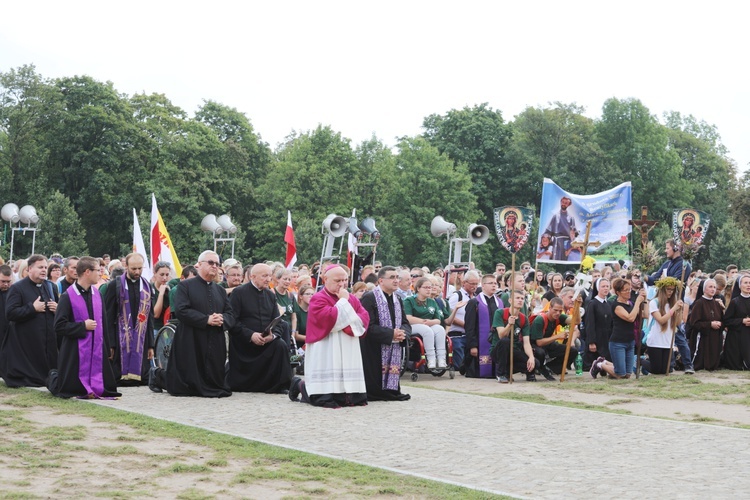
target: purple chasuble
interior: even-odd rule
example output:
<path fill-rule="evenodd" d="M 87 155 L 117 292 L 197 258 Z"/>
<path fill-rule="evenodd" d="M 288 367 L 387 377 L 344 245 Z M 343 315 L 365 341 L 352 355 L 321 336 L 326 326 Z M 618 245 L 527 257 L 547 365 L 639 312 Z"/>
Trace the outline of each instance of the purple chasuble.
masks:
<path fill-rule="evenodd" d="M 399 383 L 401 364 L 402 350 L 400 344 L 392 342 L 390 345 L 381 344 L 382 389 L 391 390 L 399 390 Z M 379 285 L 372 291 L 375 295 L 376 303 L 378 311 L 378 318 L 380 326 L 393 329 L 395 327 L 392 322 L 387 300 L 382 290 Z M 402 323 L 402 312 L 401 305 L 397 297 L 393 297 L 395 322 L 399 327 Z"/>
<path fill-rule="evenodd" d="M 130 297 L 128 289 L 128 281 L 125 273 L 120 278 L 120 309 L 118 313 L 118 328 L 121 362 L 121 379 L 141 380 L 141 372 L 143 357 L 143 350 L 147 334 L 154 334 L 148 331 L 148 318 L 151 306 L 151 295 L 149 283 L 143 278 L 139 278 L 140 294 L 139 304 L 135 307 L 130 303 Z"/>
<path fill-rule="evenodd" d="M 68 295 L 70 300 L 75 322 L 82 323 L 89 319 L 94 319 L 97 325 L 94 331 L 86 331 L 86 337 L 78 340 L 79 368 L 79 379 L 87 394 L 84 398 L 100 398 L 104 392 L 103 369 L 103 336 L 102 299 L 97 289 L 91 287 L 91 294 L 94 318 L 90 318 L 86 302 L 75 284 L 68 288 Z"/>
<path fill-rule="evenodd" d="M 480 378 L 492 378 L 492 373 L 493 363 L 490 355 L 491 345 L 489 338 L 491 331 L 491 320 L 486 300 L 486 294 L 480 293 L 477 297 L 478 327 L 478 350 L 479 372 Z M 493 296 L 493 300 L 495 300 L 499 310 L 500 306 L 497 304 L 498 298 Z"/>

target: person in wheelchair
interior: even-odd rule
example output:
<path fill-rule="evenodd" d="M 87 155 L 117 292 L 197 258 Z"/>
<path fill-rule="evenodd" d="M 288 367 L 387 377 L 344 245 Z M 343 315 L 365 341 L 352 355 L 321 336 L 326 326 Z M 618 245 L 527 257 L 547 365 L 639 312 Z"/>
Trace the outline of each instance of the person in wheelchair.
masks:
<path fill-rule="evenodd" d="M 403 349 L 412 330 L 406 315 L 402 300 L 394 293 L 398 287 L 399 277 L 395 267 L 385 266 L 378 271 L 378 285 L 372 292 L 368 292 L 362 297 L 361 304 L 369 315 L 369 323 L 366 336 L 360 337 L 360 344 L 368 401 L 404 401 L 410 399 L 410 395 L 401 393 L 399 380 L 402 361 Z"/>
<path fill-rule="evenodd" d="M 428 370 L 447 369 L 445 330 L 442 324 L 441 311 L 435 300 L 431 298 L 432 290 L 432 281 L 428 278 L 421 277 L 415 282 L 415 295 L 407 298 L 404 302 L 404 308 L 406 316 L 412 328 L 412 333 L 420 335 L 423 341 Z"/>

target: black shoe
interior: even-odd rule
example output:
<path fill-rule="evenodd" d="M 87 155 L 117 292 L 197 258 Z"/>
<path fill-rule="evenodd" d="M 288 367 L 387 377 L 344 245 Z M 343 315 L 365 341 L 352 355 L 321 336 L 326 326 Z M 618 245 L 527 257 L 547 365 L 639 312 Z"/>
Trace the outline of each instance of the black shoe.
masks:
<path fill-rule="evenodd" d="M 546 380 L 549 381 L 554 381 L 556 380 L 551 371 L 546 365 L 542 365 L 539 369 L 541 375 L 543 375 Z"/>
<path fill-rule="evenodd" d="M 156 393 L 161 393 L 163 392 L 162 388 L 158 387 L 156 383 L 157 378 L 156 373 L 157 368 L 153 365 L 149 370 L 149 377 L 148 386 L 150 390 Z"/>
<path fill-rule="evenodd" d="M 291 401 L 299 401 L 300 386 L 302 379 L 298 377 L 293 377 L 290 387 L 288 391 L 288 395 Z"/>
<path fill-rule="evenodd" d="M 537 381 L 536 377 L 534 373 L 527 373 L 526 376 L 526 381 L 529 382 L 535 382 Z"/>

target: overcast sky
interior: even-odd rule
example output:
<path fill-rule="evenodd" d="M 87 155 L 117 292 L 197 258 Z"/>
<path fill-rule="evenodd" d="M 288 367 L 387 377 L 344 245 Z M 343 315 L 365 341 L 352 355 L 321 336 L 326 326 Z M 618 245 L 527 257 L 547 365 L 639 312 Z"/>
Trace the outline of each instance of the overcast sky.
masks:
<path fill-rule="evenodd" d="M 100 1 L 41 1 L 4 3 L 0 20 L 0 71 L 32 63 L 41 75 L 51 78 L 87 74 L 100 81 L 111 81 L 120 93 L 161 93 L 191 114 L 207 98 L 244 111 L 264 140 L 274 147 L 293 130 L 304 131 L 323 123 L 358 143 L 374 134 L 391 146 L 398 136 L 419 134 L 425 116 L 486 102 L 510 121 L 527 106 L 543 106 L 555 101 L 583 105 L 588 116 L 599 117 L 606 98 L 637 98 L 657 116 L 671 109 L 717 126 L 731 157 L 743 171 L 750 161 L 750 144 L 747 134 L 750 104 L 747 63 L 747 16 L 740 2 L 637 1 L 621 2 L 490 2 L 452 1 L 230 2 Z"/>

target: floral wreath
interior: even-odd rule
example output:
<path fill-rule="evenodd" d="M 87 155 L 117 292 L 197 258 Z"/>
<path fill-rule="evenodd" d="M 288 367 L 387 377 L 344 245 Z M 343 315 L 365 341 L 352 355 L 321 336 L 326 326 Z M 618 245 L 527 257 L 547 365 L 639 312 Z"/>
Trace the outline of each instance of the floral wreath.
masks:
<path fill-rule="evenodd" d="M 655 286 L 660 289 L 667 287 L 675 287 L 675 288 L 679 287 L 681 282 L 677 279 L 673 277 L 665 277 L 660 279 L 655 282 Z"/>

